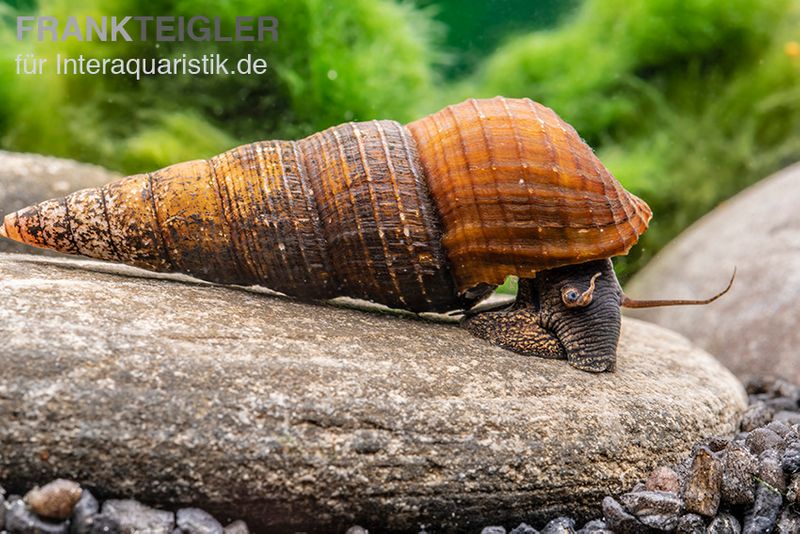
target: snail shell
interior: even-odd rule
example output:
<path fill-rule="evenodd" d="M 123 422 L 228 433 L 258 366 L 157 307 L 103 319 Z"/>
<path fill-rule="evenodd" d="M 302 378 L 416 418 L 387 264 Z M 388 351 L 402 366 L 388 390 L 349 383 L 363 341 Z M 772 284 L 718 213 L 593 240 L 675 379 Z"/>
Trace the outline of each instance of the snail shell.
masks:
<path fill-rule="evenodd" d="M 415 311 L 440 311 L 462 307 L 467 290 L 500 284 L 508 274 L 532 278 L 537 271 L 626 253 L 646 229 L 652 213 L 644 202 L 622 188 L 573 129 L 548 108 L 529 100 L 497 97 L 489 100 L 467 100 L 405 126 L 390 120 L 342 124 L 298 141 L 265 141 L 244 145 L 209 159 L 180 163 L 154 172 L 129 176 L 100 188 L 87 189 L 6 215 L 0 233 L 34 246 L 134 265 L 156 271 L 182 272 L 217 283 L 264 286 L 304 299 L 324 299 L 346 295 Z"/>

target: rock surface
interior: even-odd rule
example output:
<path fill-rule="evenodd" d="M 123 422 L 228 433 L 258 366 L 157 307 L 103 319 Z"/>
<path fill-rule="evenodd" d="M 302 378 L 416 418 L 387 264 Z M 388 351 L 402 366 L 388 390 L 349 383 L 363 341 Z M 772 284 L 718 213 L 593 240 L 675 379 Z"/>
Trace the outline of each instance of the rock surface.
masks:
<path fill-rule="evenodd" d="M 421 521 L 460 530 L 481 525 L 550 519 L 563 512 L 582 518 L 597 517 L 603 495 L 624 490 L 659 465 L 674 463 L 686 455 L 695 441 L 712 434 L 730 435 L 737 427 L 746 399 L 740 384 L 718 362 L 671 331 L 633 320 L 624 321 L 617 372 L 597 375 L 574 370 L 564 362 L 523 357 L 486 344 L 454 326 L 328 306 L 304 304 L 251 291 L 148 278 L 139 270 L 93 262 L 19 255 L 0 255 L 0 408 L 0 479 L 11 492 L 61 476 L 92 488 L 98 497 L 126 496 L 153 503 L 200 506 L 219 519 L 242 518 L 254 529 L 328 531 L 342 525 L 367 524 L 383 530 L 416 529 Z"/>
<path fill-rule="evenodd" d="M 47 199 L 63 196 L 80 189 L 99 186 L 117 179 L 119 175 L 94 165 L 80 163 L 70 160 L 33 154 L 8 152 L 0 150 L 0 222 L 4 215 Z M 57 253 L 34 248 L 6 239 L 0 239 L 0 252 L 20 252 L 61 256 Z"/>
<path fill-rule="evenodd" d="M 737 268 L 736 280 L 730 293 L 708 306 L 663 308 L 625 311 L 628 315 L 654 322 L 680 332 L 713 355 L 743 379 L 758 375 L 774 375 L 800 383 L 800 308 L 797 304 L 800 283 L 800 164 L 788 168 L 744 191 L 704 217 L 666 247 L 626 286 L 626 292 L 634 298 L 659 298 L 704 297 L 723 288 L 733 268 Z"/>

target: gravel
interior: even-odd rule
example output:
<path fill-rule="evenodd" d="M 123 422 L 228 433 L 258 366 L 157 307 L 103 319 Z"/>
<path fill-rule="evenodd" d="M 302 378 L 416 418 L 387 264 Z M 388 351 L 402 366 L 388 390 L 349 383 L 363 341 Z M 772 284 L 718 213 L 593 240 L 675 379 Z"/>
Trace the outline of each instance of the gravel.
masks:
<path fill-rule="evenodd" d="M 758 379 L 746 384 L 751 404 L 742 420 L 739 434 L 732 440 L 712 437 L 695 444 L 689 457 L 677 465 L 656 467 L 645 480 L 637 483 L 628 492 L 615 496 L 606 496 L 601 503 L 603 517 L 592 519 L 581 526 L 571 517 L 557 517 L 544 524 L 531 522 L 512 525 L 493 524 L 475 532 L 486 534 L 649 534 L 659 532 L 682 534 L 800 534 L 800 387 L 781 380 Z M 71 481 L 57 480 L 27 493 L 24 500 L 18 496 L 7 496 L 0 487 L 0 523 L 9 534 L 50 533 L 78 534 L 162 532 L 166 534 L 249 534 L 248 526 L 240 520 L 223 527 L 215 517 L 199 508 L 189 507 L 173 511 L 154 508 L 134 500 L 107 500 L 101 503 L 86 489 Z M 351 526 L 346 534 L 368 534 L 370 526 Z M 432 525 L 427 532 L 440 531 Z"/>

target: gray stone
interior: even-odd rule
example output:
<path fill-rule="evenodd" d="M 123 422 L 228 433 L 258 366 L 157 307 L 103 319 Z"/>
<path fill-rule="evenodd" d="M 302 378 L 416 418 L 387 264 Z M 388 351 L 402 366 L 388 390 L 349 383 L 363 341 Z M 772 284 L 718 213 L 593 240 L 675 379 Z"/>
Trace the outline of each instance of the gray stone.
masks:
<path fill-rule="evenodd" d="M 97 262 L 0 254 L 0 393 L 6 418 L 0 430 L 0 478 L 20 488 L 58 474 L 110 493 L 175 506 L 194 501 L 216 516 L 243 518 L 254 531 L 304 529 L 311 520 L 318 530 L 357 522 L 401 531 L 419 527 L 419 517 L 449 530 L 467 530 L 517 517 L 543 522 L 561 514 L 584 520 L 598 516 L 602 496 L 624 492 L 636 480 L 643 480 L 655 465 L 675 464 L 705 435 L 732 435 L 745 408 L 745 395 L 738 381 L 710 356 L 668 330 L 633 320 L 624 320 L 617 371 L 598 375 L 575 370 L 563 362 L 520 356 L 485 343 L 453 325 L 339 307 L 303 304 L 256 290 L 229 289 Z"/>
<path fill-rule="evenodd" d="M 84 164 L 71 160 L 25 153 L 15 153 L 0 150 L 0 225 L 2 221 L 2 216 L 47 199 L 63 196 L 77 190 L 90 187 L 96 187 L 117 179 L 119 175 L 94 165 Z M 63 256 L 55 252 L 29 247 L 17 242 L 0 238 L 0 252 L 22 252 L 32 254 L 42 254 L 54 256 Z"/>
<path fill-rule="evenodd" d="M 763 401 L 756 401 L 749 405 L 742 419 L 741 426 L 741 430 L 749 432 L 770 422 L 773 418 L 774 410 Z"/>
<path fill-rule="evenodd" d="M 35 487 L 25 495 L 24 500 L 31 510 L 41 517 L 56 520 L 68 519 L 72 514 L 75 505 L 81 497 L 81 486 L 74 482 L 62 479 L 57 479 L 41 487 Z"/>
<path fill-rule="evenodd" d="M 99 511 L 99 503 L 91 493 L 87 490 L 83 489 L 79 500 L 74 508 L 71 520 L 70 529 L 70 534 L 90 534 L 95 516 Z"/>
<path fill-rule="evenodd" d="M 91 526 L 90 534 L 121 534 L 121 529 L 119 521 L 113 517 L 102 513 L 94 515 Z"/>
<path fill-rule="evenodd" d="M 783 511 L 776 526 L 776 534 L 796 534 L 800 533 L 800 514 L 793 512 L 791 508 L 787 507 Z"/>
<path fill-rule="evenodd" d="M 5 524 L 5 529 L 11 534 L 67 534 L 69 531 L 69 523 L 65 521 L 55 522 L 44 520 L 35 515 L 25 504 L 20 498 L 10 502 L 10 505 L 6 511 Z"/>
<path fill-rule="evenodd" d="M 183 508 L 176 511 L 176 524 L 177 528 L 181 533 L 190 534 L 223 534 L 223 526 L 211 515 L 203 510 L 196 508 Z"/>
<path fill-rule="evenodd" d="M 506 534 L 506 530 L 502 527 L 487 527 L 483 529 L 481 534 Z M 347 529 L 346 534 L 368 534 L 368 530 L 360 526 L 356 525 Z"/>
<path fill-rule="evenodd" d="M 771 449 L 781 449 L 781 453 L 785 447 L 785 444 L 782 438 L 774 432 L 765 427 L 761 427 L 751 431 L 746 439 L 745 443 L 753 454 L 759 455 L 766 450 Z"/>
<path fill-rule="evenodd" d="M 250 534 L 249 528 L 245 522 L 241 520 L 237 520 L 227 525 L 224 529 L 224 534 Z"/>
<path fill-rule="evenodd" d="M 786 482 L 784 473 L 781 464 L 781 459 L 776 450 L 765 450 L 759 457 L 759 480 L 769 485 L 780 493 L 785 493 L 786 489 Z"/>
<path fill-rule="evenodd" d="M 146 506 L 135 500 L 107 500 L 102 505 L 102 514 L 116 521 L 122 534 L 172 534 L 175 527 L 174 513 L 160 510 Z"/>
<path fill-rule="evenodd" d="M 647 528 L 632 515 L 625 511 L 622 505 L 612 497 L 608 496 L 602 500 L 602 507 L 604 519 L 609 528 L 616 533 L 621 534 L 639 534 L 645 532 Z"/>
<path fill-rule="evenodd" d="M 723 473 L 722 463 L 708 448 L 702 447 L 695 454 L 693 458 L 683 497 L 687 511 L 706 516 L 715 516 L 719 506 L 721 495 L 722 471 Z"/>
<path fill-rule="evenodd" d="M 758 472 L 758 459 L 742 444 L 736 442 L 731 444 L 725 453 L 723 463 L 723 471 L 721 495 L 724 502 L 735 505 L 752 504 L 755 499 L 755 477 Z"/>
<path fill-rule="evenodd" d="M 509 534 L 539 534 L 539 531 L 529 525 L 525 523 L 521 523 L 509 532 Z"/>
<path fill-rule="evenodd" d="M 792 475 L 789 483 L 786 496 L 787 502 L 791 504 L 800 505 L 800 473 L 796 473 Z"/>
<path fill-rule="evenodd" d="M 701 219 L 669 244 L 627 285 L 626 290 L 631 297 L 646 298 L 703 297 L 722 289 L 735 266 L 737 270 L 736 280 L 730 293 L 708 306 L 663 308 L 629 311 L 629 316 L 641 318 L 678 331 L 716 356 L 740 377 L 756 375 L 777 375 L 800 384 L 800 308 L 797 304 L 797 296 L 800 292 L 800 212 L 800 164 L 790 167 L 742 192 Z"/>
<path fill-rule="evenodd" d="M 541 534 L 575 534 L 575 522 L 573 519 L 565 517 L 560 517 L 552 520 L 546 524 L 546 526 L 542 529 Z"/>
<path fill-rule="evenodd" d="M 675 530 L 676 534 L 706 534 L 706 527 L 702 517 L 693 513 L 682 515 Z"/>
<path fill-rule="evenodd" d="M 600 519 L 596 519 L 586 523 L 581 529 L 576 532 L 576 534 L 614 534 L 608 527 L 605 521 Z"/>
<path fill-rule="evenodd" d="M 740 524 L 736 518 L 729 514 L 721 514 L 712 520 L 707 529 L 707 534 L 741 534 L 741 528 Z"/>
<path fill-rule="evenodd" d="M 783 469 L 788 473 L 797 473 L 800 469 L 800 441 L 794 441 L 787 446 L 782 458 L 782 463 Z"/>
<path fill-rule="evenodd" d="M 776 489 L 760 481 L 757 485 L 755 502 L 752 508 L 747 512 L 742 530 L 743 534 L 760 534 L 772 532 L 777 520 L 782 502 L 782 496 Z"/>
<path fill-rule="evenodd" d="M 800 414 L 796 411 L 789 411 L 783 410 L 775 414 L 774 419 L 776 421 L 782 422 L 788 425 L 793 425 L 800 424 Z"/>
<path fill-rule="evenodd" d="M 683 505 L 682 501 L 675 494 L 658 491 L 643 491 L 639 492 L 632 492 L 621 495 L 619 499 L 626 511 L 637 517 L 640 522 L 650 527 L 666 531 L 675 530 Z"/>

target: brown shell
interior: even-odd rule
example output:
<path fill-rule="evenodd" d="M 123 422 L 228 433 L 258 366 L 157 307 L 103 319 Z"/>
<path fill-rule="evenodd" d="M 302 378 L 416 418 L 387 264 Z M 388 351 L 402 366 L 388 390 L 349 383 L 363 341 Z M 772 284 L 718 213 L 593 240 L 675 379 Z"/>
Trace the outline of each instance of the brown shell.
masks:
<path fill-rule="evenodd" d="M 213 282 L 245 285 L 258 284 L 308 300 L 350 296 L 417 311 L 456 309 L 464 304 L 459 294 L 481 284 L 499 284 L 509 273 L 530 278 L 539 270 L 626 253 L 645 229 L 651 214 L 645 203 L 623 189 L 570 127 L 549 109 L 525 99 L 470 100 L 405 126 L 390 120 L 343 124 L 298 141 L 265 141 L 245 145 L 206 160 L 181 163 L 150 173 L 131 176 L 99 188 L 84 190 L 6 215 L 0 233 L 28 244 L 163 271 L 183 272 Z"/>
<path fill-rule="evenodd" d="M 531 278 L 538 271 L 627 253 L 647 227 L 652 214 L 645 202 L 625 190 L 603 165 L 574 129 L 548 108 L 530 100 L 497 97 L 489 100 L 471 99 L 411 123 L 408 127 L 417 143 L 423 167 L 444 226 L 443 240 L 460 292 L 482 283 L 500 284 L 508 274 Z"/>

